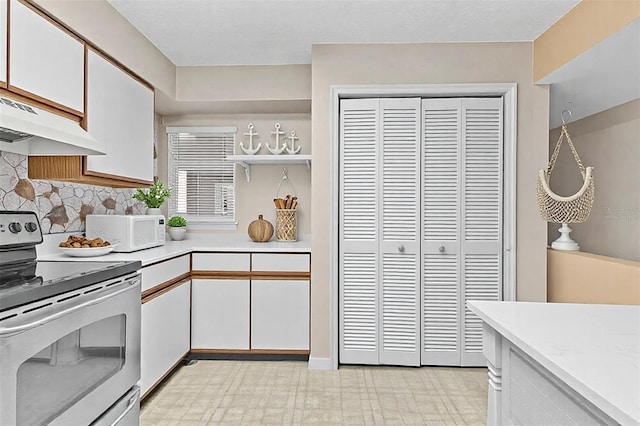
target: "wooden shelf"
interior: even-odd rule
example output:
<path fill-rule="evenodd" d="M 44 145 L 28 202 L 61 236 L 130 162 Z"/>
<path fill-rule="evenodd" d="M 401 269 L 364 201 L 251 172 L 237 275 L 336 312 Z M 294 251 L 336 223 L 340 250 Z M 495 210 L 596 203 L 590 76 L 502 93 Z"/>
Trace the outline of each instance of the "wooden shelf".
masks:
<path fill-rule="evenodd" d="M 245 171 L 247 182 L 250 182 L 251 176 L 251 165 L 275 165 L 298 164 L 306 164 L 309 171 L 311 164 L 311 155 L 232 155 L 226 157 L 225 160 L 233 162 L 243 167 Z"/>

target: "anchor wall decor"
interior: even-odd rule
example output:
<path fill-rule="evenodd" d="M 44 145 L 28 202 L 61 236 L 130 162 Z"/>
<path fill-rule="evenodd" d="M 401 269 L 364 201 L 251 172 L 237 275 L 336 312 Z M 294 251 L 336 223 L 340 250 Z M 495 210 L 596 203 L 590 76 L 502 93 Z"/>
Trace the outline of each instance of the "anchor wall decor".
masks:
<path fill-rule="evenodd" d="M 280 144 L 280 136 L 286 134 L 281 129 L 280 123 L 275 123 L 275 131 L 271 131 L 270 133 L 275 136 L 275 146 L 273 149 L 268 142 L 266 144 L 267 148 L 271 154 L 279 155 L 286 150 L 287 146 L 285 141 L 281 147 Z"/>
<path fill-rule="evenodd" d="M 253 155 L 257 153 L 260 149 L 262 145 L 261 143 L 258 143 L 257 147 L 253 148 L 253 137 L 258 135 L 258 133 L 253 131 L 254 127 L 253 123 L 249 123 L 248 127 L 249 131 L 248 133 L 244 133 L 244 135 L 249 137 L 248 147 L 246 149 L 242 141 L 240 143 L 240 147 L 243 152 L 248 155 Z"/>
<path fill-rule="evenodd" d="M 299 153 L 301 148 L 300 144 L 296 149 L 295 146 L 295 141 L 299 139 L 296 135 L 295 131 L 291 131 L 290 136 L 286 137 L 291 141 L 291 148 L 286 147 L 286 152 L 289 154 L 293 155 L 294 154 L 298 154 L 298 151 Z"/>

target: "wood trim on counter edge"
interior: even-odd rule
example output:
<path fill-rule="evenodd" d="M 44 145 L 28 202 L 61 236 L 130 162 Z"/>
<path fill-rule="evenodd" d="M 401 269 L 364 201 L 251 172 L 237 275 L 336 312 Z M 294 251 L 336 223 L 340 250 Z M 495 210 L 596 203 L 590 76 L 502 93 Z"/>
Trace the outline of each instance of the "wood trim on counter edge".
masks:
<path fill-rule="evenodd" d="M 178 361 L 167 370 L 154 384 L 150 386 L 148 390 L 140 397 L 140 403 L 153 392 L 157 386 L 161 384 L 182 362 L 188 355 L 191 351 L 187 351 L 180 357 Z"/>
<path fill-rule="evenodd" d="M 141 303 L 144 304 L 190 281 L 190 275 L 186 273 L 174 279 L 161 284 L 155 286 L 150 289 L 144 291 L 141 295 Z"/>
<path fill-rule="evenodd" d="M 257 271 L 253 272 L 249 271 L 209 271 L 199 270 L 191 272 L 191 277 L 195 279 L 219 279 L 242 280 L 246 279 L 259 280 L 310 280 L 311 276 L 310 272 L 273 271 Z"/>
<path fill-rule="evenodd" d="M 274 355 L 309 355 L 311 350 L 292 350 L 282 349 L 278 350 L 272 349 L 211 349 L 193 348 L 189 352 L 196 354 L 251 354 Z"/>
<path fill-rule="evenodd" d="M 251 279 L 260 280 L 310 280 L 311 275 L 310 272 L 303 272 L 281 271 L 251 271 Z"/>
<path fill-rule="evenodd" d="M 209 271 L 197 270 L 191 272 L 191 277 L 194 279 L 219 279 L 242 280 L 251 279 L 251 272 L 247 271 Z"/>

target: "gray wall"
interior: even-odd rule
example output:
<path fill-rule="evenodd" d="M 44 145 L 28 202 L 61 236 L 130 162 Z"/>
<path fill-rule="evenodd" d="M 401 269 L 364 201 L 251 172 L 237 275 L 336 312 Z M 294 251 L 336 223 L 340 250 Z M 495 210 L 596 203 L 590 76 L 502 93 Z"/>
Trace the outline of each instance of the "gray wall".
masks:
<path fill-rule="evenodd" d="M 570 225 L 573 230 L 571 237 L 580 245 L 581 251 L 627 260 L 640 261 L 640 99 L 638 99 L 568 124 L 568 131 L 584 165 L 594 167 L 595 187 L 595 201 L 589 220 L 582 224 Z M 560 195 L 569 195 L 575 193 L 582 184 L 582 179 L 568 145 L 564 142 L 551 179 L 551 188 Z M 549 134 L 551 153 L 560 135 L 560 129 L 552 129 Z M 549 223 L 549 243 L 558 238 L 557 230 L 560 225 Z"/>

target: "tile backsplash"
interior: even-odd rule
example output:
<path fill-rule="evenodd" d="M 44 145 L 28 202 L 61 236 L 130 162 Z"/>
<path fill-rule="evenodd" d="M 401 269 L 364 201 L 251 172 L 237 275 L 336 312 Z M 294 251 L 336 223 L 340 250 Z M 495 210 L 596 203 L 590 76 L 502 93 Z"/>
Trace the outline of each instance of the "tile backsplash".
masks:
<path fill-rule="evenodd" d="M 40 220 L 43 233 L 47 234 L 80 231 L 84 231 L 84 220 L 87 214 L 144 214 L 146 210 L 146 205 L 132 198 L 135 189 L 111 188 L 91 185 L 42 180 L 30 180 L 27 173 L 28 157 L 23 155 L 0 151 L 0 210 L 28 210 L 36 212 Z"/>

